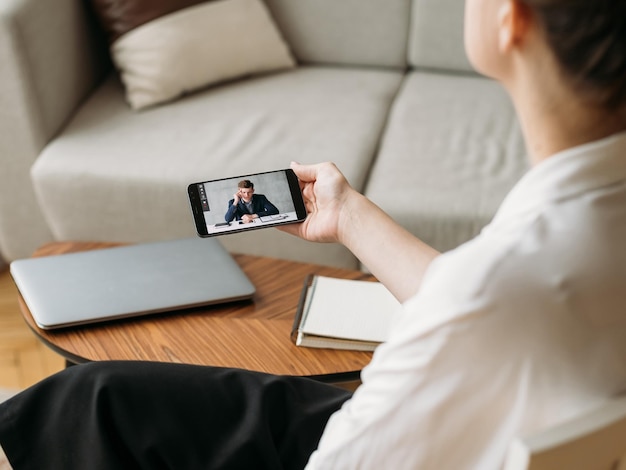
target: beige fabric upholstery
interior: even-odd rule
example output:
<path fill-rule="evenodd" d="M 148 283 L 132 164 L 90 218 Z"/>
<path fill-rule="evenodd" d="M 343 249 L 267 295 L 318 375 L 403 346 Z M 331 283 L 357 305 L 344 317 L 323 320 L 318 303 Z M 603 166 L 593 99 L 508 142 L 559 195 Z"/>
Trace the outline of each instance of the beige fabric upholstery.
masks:
<path fill-rule="evenodd" d="M 406 67 L 406 48 L 411 0 L 265 0 L 297 59 L 304 63 L 355 65 L 390 67 Z"/>
<path fill-rule="evenodd" d="M 521 133 L 508 97 L 498 84 L 484 78 L 413 72 L 407 79 L 394 104 L 380 152 L 372 169 L 365 193 L 370 198 L 410 231 L 439 250 L 449 250 L 475 236 L 491 219 L 505 195 L 527 168 Z"/>
<path fill-rule="evenodd" d="M 294 67 L 295 63 L 287 46 L 262 0 L 225 0 L 207 2 L 177 11 L 150 21 L 124 34 L 111 45 L 112 56 L 126 89 L 127 100 L 133 109 L 140 109 L 173 100 L 186 93 L 237 78 Z"/>
<path fill-rule="evenodd" d="M 68 116 L 94 84 L 99 74 L 98 58 L 88 34 L 81 3 L 74 0 L 41 1 L 37 0 L 3 0 L 0 5 L 0 134 L 0 253 L 7 259 L 29 256 L 39 244 L 50 240 L 51 236 L 35 200 L 28 171 L 44 145 L 61 127 Z"/>
<path fill-rule="evenodd" d="M 101 85 L 100 79 L 111 67 L 102 54 L 108 47 L 83 9 L 83 0 L 7 0 L 0 2 L 0 252 L 7 260 L 29 256 L 39 244 L 55 239 L 145 241 L 193 235 L 184 189 L 189 182 L 286 167 L 291 159 L 304 162 L 335 161 L 352 182 L 412 230 L 442 249 L 451 248 L 477 232 L 491 217 L 501 197 L 525 168 L 525 153 L 510 105 L 497 85 L 472 74 L 462 46 L 463 0 L 263 0 L 300 66 L 294 70 L 234 82 L 195 93 L 167 105 L 133 114 L 125 102 L 123 86 L 114 76 Z M 352 267 L 356 261 L 341 247 L 305 243 L 272 229 L 222 237 L 227 249 Z M 397 198 L 410 198 L 412 203 L 399 212 Z M 415 68 L 405 76 L 407 65 Z"/>
<path fill-rule="evenodd" d="M 309 163 L 327 160 L 335 161 L 356 188 L 362 188 L 371 162 L 374 157 L 387 114 L 402 79 L 401 73 L 371 69 L 341 69 L 302 67 L 295 70 L 236 83 L 195 94 L 165 106 L 133 113 L 124 102 L 121 84 L 112 78 L 83 107 L 61 135 L 47 147 L 33 168 L 33 177 L 41 205 L 56 239 L 139 241 L 193 236 L 194 228 L 186 197 L 186 186 L 193 182 L 284 168 L 293 160 Z M 273 230 L 256 231 L 253 237 L 224 236 L 224 244 L 235 251 L 280 256 L 288 252 L 298 259 L 308 259 L 337 265 L 354 264 L 353 258 L 339 257 L 325 245 L 306 243 Z M 282 235 L 285 242 L 276 243 L 275 238 Z M 252 243 L 235 242 L 240 238 Z"/>
<path fill-rule="evenodd" d="M 464 0 L 414 0 L 411 15 L 411 27 L 409 39 L 408 61 L 412 67 L 429 68 L 468 72 L 473 72 L 473 68 L 467 58 L 464 48 L 463 36 L 464 28 Z"/>

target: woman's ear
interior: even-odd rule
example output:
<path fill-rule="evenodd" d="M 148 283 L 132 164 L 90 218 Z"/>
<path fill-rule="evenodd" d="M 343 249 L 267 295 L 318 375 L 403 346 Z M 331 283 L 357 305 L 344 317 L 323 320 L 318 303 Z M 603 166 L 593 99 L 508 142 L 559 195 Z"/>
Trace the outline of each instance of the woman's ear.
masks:
<path fill-rule="evenodd" d="M 498 14 L 498 44 L 500 52 L 505 53 L 509 52 L 515 47 L 522 46 L 532 22 L 532 10 L 521 0 L 505 0 L 500 7 Z"/>

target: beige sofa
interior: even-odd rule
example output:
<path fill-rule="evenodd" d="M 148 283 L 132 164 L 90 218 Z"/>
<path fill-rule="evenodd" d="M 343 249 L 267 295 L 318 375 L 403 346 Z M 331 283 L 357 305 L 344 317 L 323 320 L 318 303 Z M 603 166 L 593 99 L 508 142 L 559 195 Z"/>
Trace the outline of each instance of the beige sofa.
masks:
<path fill-rule="evenodd" d="M 491 219 L 502 198 L 526 168 L 525 151 L 512 107 L 499 85 L 474 73 L 462 48 L 463 0 L 264 0 L 298 64 L 296 68 L 241 79 L 203 89 L 167 104 L 136 112 L 127 105 L 117 72 L 111 67 L 104 39 L 80 0 L 6 0 L 0 3 L 0 251 L 6 261 L 28 256 L 38 245 L 51 240 L 94 240 L 139 242 L 195 236 L 186 198 L 186 186 L 191 182 L 283 168 L 292 160 L 308 163 L 334 160 L 355 188 L 363 192 L 411 231 L 440 250 L 448 250 L 474 236 Z M 308 243 L 272 229 L 220 237 L 228 250 L 351 267 L 359 266 L 357 260 L 341 246 Z"/>

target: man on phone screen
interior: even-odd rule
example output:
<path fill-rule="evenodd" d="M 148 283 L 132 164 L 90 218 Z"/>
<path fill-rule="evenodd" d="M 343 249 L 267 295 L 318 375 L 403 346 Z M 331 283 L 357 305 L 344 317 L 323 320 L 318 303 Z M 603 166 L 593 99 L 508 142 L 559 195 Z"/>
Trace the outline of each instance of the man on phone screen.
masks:
<path fill-rule="evenodd" d="M 229 201 L 228 205 L 228 209 L 225 215 L 226 222 L 230 222 L 234 220 L 239 220 L 245 223 L 251 223 L 255 219 L 260 217 L 278 214 L 279 212 L 278 208 L 271 203 L 264 194 L 254 194 L 254 184 L 249 180 L 243 180 L 238 183 L 238 191 L 234 194 L 234 198 Z"/>

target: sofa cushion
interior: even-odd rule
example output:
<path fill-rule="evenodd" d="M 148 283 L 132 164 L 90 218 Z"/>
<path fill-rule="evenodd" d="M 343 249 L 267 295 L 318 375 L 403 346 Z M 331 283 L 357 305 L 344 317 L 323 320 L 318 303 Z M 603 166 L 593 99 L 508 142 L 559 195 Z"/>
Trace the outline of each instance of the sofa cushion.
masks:
<path fill-rule="evenodd" d="M 466 72 L 473 72 L 473 68 L 466 55 L 464 45 L 464 0 L 413 0 L 413 7 L 411 11 L 411 24 L 408 51 L 408 57 L 409 65 L 416 68 L 427 68 Z"/>
<path fill-rule="evenodd" d="M 89 0 L 96 17 L 106 34 L 109 43 L 113 43 L 116 39 L 135 28 L 160 17 L 191 6 L 205 2 L 208 0 Z"/>
<path fill-rule="evenodd" d="M 394 104 L 378 157 L 372 169 L 365 194 L 410 231 L 426 242 L 443 251 L 451 249 L 472 238 L 490 221 L 504 196 L 527 169 L 523 140 L 512 106 L 504 90 L 495 82 L 481 77 L 446 75 L 413 71 L 406 80 Z"/>
<path fill-rule="evenodd" d="M 411 5 L 411 0 L 265 0 L 282 33 L 285 37 L 298 61 L 307 64 L 330 64 L 376 66 L 401 68 L 407 65 L 406 51 Z"/>
<path fill-rule="evenodd" d="M 141 109 L 174 99 L 185 93 L 213 84 L 248 75 L 294 67 L 295 63 L 262 0 L 221 0 L 206 2 L 159 17 L 128 31 L 111 44 L 111 55 L 126 87 L 126 98 L 133 109 Z"/>
<path fill-rule="evenodd" d="M 402 80 L 402 73 L 369 69 L 301 67 L 284 73 L 241 81 L 201 92 L 168 105 L 134 113 L 124 103 L 122 86 L 113 76 L 89 99 L 59 136 L 47 146 L 33 168 L 32 175 L 39 202 L 56 238 L 62 240 L 105 240 L 135 242 L 192 236 L 195 232 L 186 197 L 186 186 L 194 182 L 284 168 L 293 160 L 307 163 L 334 160 L 356 188 L 363 188 L 370 163 L 374 157 L 390 106 Z M 340 246 L 308 243 L 271 229 L 222 237 L 227 248 L 235 251 L 313 261 L 335 265 L 357 266 L 352 256 Z"/>

